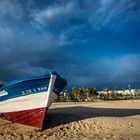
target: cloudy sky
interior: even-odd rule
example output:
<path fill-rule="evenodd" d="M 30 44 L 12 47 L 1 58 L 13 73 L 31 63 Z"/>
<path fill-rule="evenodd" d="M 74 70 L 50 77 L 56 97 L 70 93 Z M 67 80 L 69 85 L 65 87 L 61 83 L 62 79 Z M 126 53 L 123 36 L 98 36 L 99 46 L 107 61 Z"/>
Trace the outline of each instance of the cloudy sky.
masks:
<path fill-rule="evenodd" d="M 113 85 L 126 86 L 130 83 L 134 87 L 140 87 L 140 0 L 11 0 L 0 0 L 0 80 L 8 81 L 25 76 L 39 73 L 43 73 L 49 69 L 53 69 L 55 70 L 68 81 L 68 88 L 75 86 L 94 87 L 101 88 L 105 86 L 113 87 Z"/>

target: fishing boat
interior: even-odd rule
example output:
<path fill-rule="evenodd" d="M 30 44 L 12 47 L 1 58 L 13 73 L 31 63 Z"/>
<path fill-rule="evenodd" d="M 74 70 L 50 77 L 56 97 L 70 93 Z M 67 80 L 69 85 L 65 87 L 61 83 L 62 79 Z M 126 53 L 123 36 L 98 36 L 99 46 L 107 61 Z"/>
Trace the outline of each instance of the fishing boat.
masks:
<path fill-rule="evenodd" d="M 59 95 L 60 91 L 67 85 L 66 80 L 61 77 L 55 72 L 49 72 L 44 75 L 26 77 L 24 78 L 12 81 L 6 84 L 0 88 L 0 114 L 2 114 L 4 118 L 13 122 L 31 126 L 36 128 L 42 130 L 44 121 L 45 120 L 45 116 L 51 104 L 56 100 Z"/>

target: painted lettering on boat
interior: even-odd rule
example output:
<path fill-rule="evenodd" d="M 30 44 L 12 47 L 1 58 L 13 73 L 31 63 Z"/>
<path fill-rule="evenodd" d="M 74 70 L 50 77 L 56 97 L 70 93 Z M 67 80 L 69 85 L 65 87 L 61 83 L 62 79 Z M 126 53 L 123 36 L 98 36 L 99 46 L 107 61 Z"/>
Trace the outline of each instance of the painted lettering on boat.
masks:
<path fill-rule="evenodd" d="M 46 91 L 48 90 L 48 87 L 44 86 L 42 87 L 41 87 L 30 89 L 24 90 L 20 92 L 24 95 L 25 95 L 33 93 L 36 93 Z"/>
<path fill-rule="evenodd" d="M 48 87 L 44 86 L 42 87 L 35 88 L 31 89 L 23 90 L 20 92 L 24 95 L 28 95 L 29 94 L 41 92 L 49 90 L 48 89 Z M 58 93 L 58 89 L 54 87 L 53 90 L 55 93 Z"/>
<path fill-rule="evenodd" d="M 8 92 L 6 90 L 2 90 L 1 92 L 0 90 L 0 97 L 7 95 L 8 95 Z"/>

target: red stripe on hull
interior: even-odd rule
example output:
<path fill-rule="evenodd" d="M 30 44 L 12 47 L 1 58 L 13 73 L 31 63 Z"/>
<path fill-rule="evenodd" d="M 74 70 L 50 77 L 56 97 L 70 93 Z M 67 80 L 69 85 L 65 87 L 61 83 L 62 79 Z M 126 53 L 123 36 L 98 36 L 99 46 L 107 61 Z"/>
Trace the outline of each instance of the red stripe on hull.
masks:
<path fill-rule="evenodd" d="M 44 121 L 45 114 L 47 110 L 47 108 L 41 108 L 37 109 L 34 109 L 21 111 L 13 112 L 3 113 L 3 114 L 6 119 L 16 123 L 18 123 L 30 126 L 38 128 L 42 130 Z"/>

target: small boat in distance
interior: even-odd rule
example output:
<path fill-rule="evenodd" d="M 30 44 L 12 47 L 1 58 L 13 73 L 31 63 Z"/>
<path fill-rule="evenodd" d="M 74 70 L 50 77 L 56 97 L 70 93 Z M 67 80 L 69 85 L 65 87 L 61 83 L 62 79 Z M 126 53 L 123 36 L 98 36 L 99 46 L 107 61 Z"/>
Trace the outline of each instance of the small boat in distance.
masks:
<path fill-rule="evenodd" d="M 65 79 L 61 78 L 56 72 L 48 72 L 47 74 L 38 76 L 28 77 L 13 81 L 6 84 L 0 88 L 0 114 L 2 114 L 3 115 L 5 119 L 10 120 L 10 121 L 22 124 L 27 125 L 38 128 L 38 129 L 42 130 L 44 121 L 45 119 L 45 115 L 47 112 L 52 102 L 54 102 L 57 98 L 61 90 L 65 87 L 67 83 Z"/>

